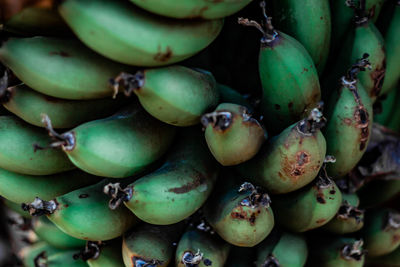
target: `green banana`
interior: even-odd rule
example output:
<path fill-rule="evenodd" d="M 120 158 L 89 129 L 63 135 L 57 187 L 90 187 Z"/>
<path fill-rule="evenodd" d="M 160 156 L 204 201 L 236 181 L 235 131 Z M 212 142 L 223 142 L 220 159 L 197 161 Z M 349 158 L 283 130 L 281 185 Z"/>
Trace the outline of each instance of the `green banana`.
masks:
<path fill-rule="evenodd" d="M 28 86 L 35 90 L 47 95 L 60 98 L 79 100 L 86 99 L 103 98 L 111 96 L 113 92 L 108 83 L 109 79 L 115 76 L 123 70 L 127 71 L 127 67 L 104 58 L 91 51 L 75 39 L 62 39 L 46 37 L 33 37 L 31 38 L 11 38 L 4 42 L 0 48 L 0 61 L 5 65 L 12 70 L 14 74 Z"/>
<path fill-rule="evenodd" d="M 40 240 L 44 241 L 50 245 L 57 248 L 64 249 L 79 248 L 85 246 L 86 241 L 72 237 L 68 235 L 63 232 L 46 217 L 34 217 L 32 221 L 32 227 L 35 233 Z"/>
<path fill-rule="evenodd" d="M 102 192 L 103 186 L 107 183 L 107 179 L 96 184 L 79 189 L 58 197 L 53 200 L 48 201 L 44 201 L 38 198 L 33 202 L 29 204 L 23 204 L 22 208 L 34 216 L 38 216 L 46 214 L 49 219 L 59 228 L 68 235 L 80 239 L 96 241 L 99 240 L 109 240 L 120 236 L 138 221 L 136 217 L 124 207 L 113 210 L 108 209 L 108 197 Z"/>
<path fill-rule="evenodd" d="M 119 186 L 119 184 L 109 185 L 104 188 L 104 192 L 111 195 L 110 208 L 116 208 L 123 200 L 125 205 L 139 218 L 148 223 L 160 225 L 172 224 L 183 220 L 194 213 L 201 207 L 211 193 L 215 183 L 218 172 L 218 167 L 216 163 L 213 159 L 204 142 L 201 141 L 201 134 L 192 130 L 182 131 L 182 134 L 177 138 L 181 141 L 173 146 L 173 151 L 168 155 L 165 163 L 157 170 L 137 180 L 124 189 Z"/>
<path fill-rule="evenodd" d="M 208 266 L 217 267 L 223 267 L 227 259 L 230 248 L 230 245 L 226 243 L 217 236 L 203 231 L 192 229 L 188 229 L 183 235 L 179 241 L 175 255 L 175 267 L 204 267 Z"/>
<path fill-rule="evenodd" d="M 103 243 L 102 241 L 92 242 L 94 241 L 88 241 L 84 247 L 80 252 L 74 255 L 74 259 L 81 259 L 85 261 L 91 267 L 124 267 L 123 258 L 122 260 L 121 240 L 117 239 L 110 242 Z"/>
<path fill-rule="evenodd" d="M 39 255 L 36 262 L 35 263 L 35 267 L 39 266 L 50 267 L 88 267 L 87 263 L 84 261 L 80 259 L 75 259 L 74 256 L 77 252 L 73 250 L 66 250 L 68 251 L 64 251 L 53 254 L 48 256 L 46 255 Z"/>
<path fill-rule="evenodd" d="M 100 54 L 115 61 L 138 66 L 156 66 L 167 65 L 181 61 L 194 55 L 209 45 L 219 34 L 223 25 L 223 20 L 188 20 L 182 21 L 159 17 L 144 11 L 127 2 L 108 0 L 69 0 L 63 2 L 59 7 L 60 14 L 82 42 Z"/>
<path fill-rule="evenodd" d="M 301 267 L 305 265 L 308 255 L 308 250 L 305 238 L 301 235 L 297 234 L 293 234 L 288 232 L 282 232 L 275 230 L 258 246 L 257 251 L 257 258 L 256 265 L 259 266 L 299 267 Z"/>
<path fill-rule="evenodd" d="M 56 140 L 50 145 L 54 147 L 61 147 L 73 164 L 86 172 L 100 176 L 116 178 L 123 178 L 136 174 L 161 157 L 172 142 L 175 134 L 175 128 L 159 121 L 150 116 L 136 103 L 121 110 L 115 114 L 107 118 L 88 122 L 60 135 L 53 130 L 50 119 L 47 115 L 43 117 L 43 121 L 50 134 Z"/>
<path fill-rule="evenodd" d="M 364 211 L 358 208 L 360 202 L 358 196 L 355 194 L 346 194 L 342 193 L 342 203 L 336 216 L 325 225 L 321 228 L 335 234 L 343 235 L 344 234 L 356 232 L 362 228 L 364 224 Z"/>
<path fill-rule="evenodd" d="M 224 166 L 230 166 L 242 163 L 254 157 L 258 152 L 266 139 L 267 135 L 260 123 L 255 119 L 246 107 L 240 105 L 227 103 L 219 104 L 214 112 L 203 114 L 201 121 L 205 129 L 205 136 L 209 149 L 217 161 Z"/>
<path fill-rule="evenodd" d="M 93 184 L 99 181 L 99 177 L 90 175 L 81 171 L 71 171 L 52 175 L 40 176 L 36 176 L 14 173 L 0 168 L 0 195 L 13 202 L 20 203 L 33 201 L 36 196 L 44 200 L 50 200 L 56 197 L 67 193 L 73 190 Z"/>
<path fill-rule="evenodd" d="M 232 247 L 228 256 L 227 262 L 226 262 L 225 266 L 234 267 L 254 267 L 255 253 L 254 249 L 252 248 L 251 248 L 232 246 Z"/>
<path fill-rule="evenodd" d="M 330 48 L 331 32 L 331 15 L 330 11 L 329 0 L 314 0 L 305 2 L 294 0 L 274 0 L 273 3 L 274 11 L 274 15 L 278 20 L 278 24 L 281 29 L 298 40 L 307 50 L 311 55 L 319 74 L 323 71 L 326 63 Z"/>
<path fill-rule="evenodd" d="M 385 208 L 383 209 L 367 211 L 365 219 L 365 224 L 363 230 L 363 236 L 365 243 L 365 247 L 368 251 L 368 257 L 375 257 L 384 255 L 390 253 L 396 249 L 400 246 L 400 212 L 390 209 Z"/>
<path fill-rule="evenodd" d="M 370 20 L 375 23 L 376 22 L 378 18 L 383 5 L 386 0 L 365 0 L 366 10 L 367 13 Z"/>
<path fill-rule="evenodd" d="M 217 84 L 217 88 L 219 92 L 220 98 L 220 103 L 230 103 L 240 105 L 246 107 L 252 113 L 254 109 L 251 105 L 247 100 L 247 99 L 243 97 L 240 93 L 233 89 L 225 85 L 218 83 Z"/>
<path fill-rule="evenodd" d="M 391 119 L 396 109 L 396 104 L 400 99 L 400 95 L 399 90 L 394 89 L 390 91 L 385 95 L 378 99 L 377 104 L 379 100 L 380 101 L 380 105 L 382 110 L 382 112 L 378 114 L 374 114 L 374 122 L 376 122 L 382 125 L 386 126 Z"/>
<path fill-rule="evenodd" d="M 367 266 L 372 267 L 370 266 L 379 267 L 399 267 L 400 265 L 400 247 L 394 251 L 389 254 L 382 256 L 374 258 L 368 258 L 366 264 L 367 262 Z"/>
<path fill-rule="evenodd" d="M 389 180 L 377 179 L 379 180 L 374 180 L 369 182 L 361 187 L 357 193 L 360 197 L 360 206 L 368 208 L 381 205 L 391 199 L 400 194 L 400 180 L 395 179 Z"/>
<path fill-rule="evenodd" d="M 137 96 L 144 109 L 157 119 L 169 124 L 176 126 L 188 126 L 196 124 L 200 122 L 200 118 L 203 113 L 217 106 L 219 95 L 215 80 L 211 73 L 200 70 L 195 70 L 181 66 L 176 65 L 166 67 L 142 70 L 134 74 L 123 73 L 111 81 L 115 89 L 116 94 L 120 89 L 120 84 L 123 84 L 123 90 L 126 95 L 130 95 L 133 91 Z"/>
<path fill-rule="evenodd" d="M 324 119 L 321 112 L 315 108 L 310 114 L 309 118 L 304 119 L 297 123 L 287 128 L 280 134 L 271 139 L 266 145 L 264 149 L 253 159 L 237 167 L 239 173 L 243 176 L 249 177 L 248 179 L 258 185 L 265 187 L 270 194 L 281 194 L 290 192 L 299 189 L 312 181 L 317 175 L 324 161 L 326 148 L 326 142 L 324 137 L 319 129 L 324 125 Z"/>
<path fill-rule="evenodd" d="M 260 188 L 255 188 L 251 183 L 245 183 L 240 186 L 226 186 L 226 180 L 220 187 L 217 184 L 216 188 L 220 188 L 227 187 L 221 191 L 216 191 L 209 201 L 204 210 L 206 219 L 217 233 L 227 242 L 236 246 L 247 247 L 252 247 L 258 244 L 268 236 L 274 226 L 274 217 L 273 212 L 270 206 L 270 199 L 267 194 L 260 192 Z"/>
<path fill-rule="evenodd" d="M 263 34 L 261 41 L 258 66 L 263 90 L 261 104 L 261 111 L 264 116 L 265 123 L 275 132 L 279 132 L 293 123 L 307 116 L 311 109 L 316 106 L 320 99 L 321 93 L 318 76 L 313 62 L 310 56 L 304 47 L 295 39 L 279 31 L 275 31 L 271 23 L 271 18 L 266 16 L 265 6 L 265 2 L 262 2 L 262 7 L 266 22 L 261 25 L 254 21 L 250 21 L 247 19 L 239 18 L 238 23 L 247 26 L 253 26 L 260 30 Z"/>
<path fill-rule="evenodd" d="M 0 100 L 5 108 L 32 125 L 43 127 L 43 123 L 41 121 L 41 114 L 44 113 L 49 115 L 52 119 L 52 124 L 54 128 L 71 128 L 77 126 L 82 123 L 92 120 L 105 117 L 115 112 L 127 100 L 121 99 L 116 100 L 110 99 L 101 99 L 91 100 L 75 101 L 61 99 L 48 96 L 35 91 L 23 84 L 20 85 L 9 87 L 0 98 Z"/>
<path fill-rule="evenodd" d="M 193 18 L 213 19 L 226 17 L 231 15 L 237 12 L 249 4 L 253 0 L 239 0 L 217 1 L 199 1 L 195 0 L 189 1 L 182 1 L 178 2 L 171 0 L 149 0 L 145 1 L 135 0 L 131 0 L 134 4 L 150 12 L 163 16 L 182 19 Z"/>
<path fill-rule="evenodd" d="M 355 167 L 365 152 L 369 142 L 373 118 L 373 113 L 371 100 L 357 78 L 358 73 L 370 65 L 369 61 L 366 59 L 367 55 L 363 55 L 365 56 L 353 66 L 342 79 L 340 88 L 332 93 L 326 114 L 328 122 L 323 132 L 325 137 L 329 141 L 327 144 L 327 154 L 334 156 L 337 162 L 328 166 L 327 169 L 330 176 L 338 178 L 347 174 Z"/>
<path fill-rule="evenodd" d="M 48 175 L 62 172 L 74 169 L 74 166 L 62 152 L 54 149 L 41 149 L 47 146 L 49 138 L 45 131 L 37 127 L 30 125 L 27 123 L 14 116 L 0 116 L 0 146 L 0 167 L 10 171 L 22 174 L 35 175 Z"/>
<path fill-rule="evenodd" d="M 142 266 L 155 267 L 166 267 L 173 259 L 174 248 L 173 243 L 177 241 L 181 232 L 182 224 L 178 224 L 163 226 L 157 226 L 146 224 L 140 226 L 127 233 L 123 236 L 122 253 L 123 260 L 126 267 L 138 267 Z"/>
<path fill-rule="evenodd" d="M 56 254 L 61 252 L 64 250 L 57 248 L 53 247 L 45 242 L 41 241 L 30 246 L 25 247 L 19 252 L 19 256 L 22 258 L 24 266 L 27 267 L 37 267 L 38 256 L 44 256 L 48 257 L 54 254 Z"/>
<path fill-rule="evenodd" d="M 328 223 L 335 216 L 339 209 L 342 202 L 342 194 L 336 185 L 327 175 L 325 167 L 323 167 L 318 176 L 311 184 L 297 191 L 282 195 L 278 195 L 273 198 L 272 199 L 274 213 L 277 222 L 283 226 L 294 232 L 303 232 L 320 227 Z"/>

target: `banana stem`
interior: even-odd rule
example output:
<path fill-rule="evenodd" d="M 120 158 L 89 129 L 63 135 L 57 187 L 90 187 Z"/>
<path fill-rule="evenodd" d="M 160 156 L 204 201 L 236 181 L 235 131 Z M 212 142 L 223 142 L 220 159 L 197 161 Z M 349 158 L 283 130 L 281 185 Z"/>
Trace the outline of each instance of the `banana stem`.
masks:
<path fill-rule="evenodd" d="M 57 209 L 58 205 L 58 203 L 54 200 L 46 201 L 36 197 L 34 201 L 31 203 L 27 203 L 29 204 L 24 203 L 20 206 L 24 211 L 28 211 L 32 216 L 39 216 L 52 214 Z"/>
<path fill-rule="evenodd" d="M 308 117 L 302 120 L 297 124 L 297 131 L 305 135 L 310 136 L 318 130 L 325 126 L 326 122 L 326 118 L 322 116 L 324 115 L 323 114 L 322 112 L 324 104 L 321 100 L 316 108 L 312 109 Z"/>
<path fill-rule="evenodd" d="M 133 191 L 131 187 L 128 187 L 124 189 L 123 190 L 119 183 L 110 183 L 106 185 L 105 185 L 103 189 L 103 192 L 107 195 L 111 197 L 110 201 L 109 202 L 109 207 L 112 211 L 113 210 L 117 209 L 123 202 L 127 202 L 131 199 L 133 195 Z"/>
<path fill-rule="evenodd" d="M 73 149 L 75 145 L 75 137 L 73 133 L 72 132 L 68 132 L 61 134 L 57 133 L 52 126 L 51 120 L 47 114 L 41 114 L 42 119 L 42 123 L 43 123 L 50 136 L 54 141 L 50 143 L 49 147 L 54 148 L 62 147 L 64 150 L 69 151 L 73 150 Z"/>
<path fill-rule="evenodd" d="M 354 218 L 355 219 L 357 224 L 361 223 L 363 220 L 363 215 L 365 211 L 361 209 L 358 209 L 358 208 L 351 205 L 346 201 L 344 201 L 344 202 L 339 209 L 338 214 L 337 216 L 342 219 Z"/>
<path fill-rule="evenodd" d="M 268 194 L 264 193 L 261 192 L 261 188 L 257 187 L 256 187 L 252 184 L 248 182 L 244 182 L 240 187 L 238 191 L 239 192 L 246 192 L 251 191 L 251 194 L 246 198 L 242 200 L 240 204 L 243 206 L 247 206 L 254 209 L 261 205 L 264 207 L 269 207 L 271 200 Z"/>
<path fill-rule="evenodd" d="M 115 99 L 117 95 L 120 90 L 120 86 L 122 85 L 125 96 L 129 97 L 135 89 L 136 90 L 137 90 L 144 86 L 144 81 L 145 77 L 143 71 L 139 71 L 134 74 L 127 73 L 123 72 L 118 75 L 118 76 L 109 80 L 110 84 L 112 87 L 114 91 L 113 96 Z"/>
<path fill-rule="evenodd" d="M 34 259 L 34 266 L 37 267 L 47 267 L 47 260 L 46 251 L 43 251 L 37 255 Z"/>
<path fill-rule="evenodd" d="M 207 127 L 211 123 L 213 128 L 219 128 L 220 130 L 224 130 L 230 127 L 230 126 L 232 122 L 233 115 L 231 112 L 225 111 L 217 111 L 205 114 L 201 117 L 201 122 L 204 127 Z"/>
<path fill-rule="evenodd" d="M 326 170 L 326 164 L 328 163 L 332 163 L 336 162 L 336 160 L 333 156 L 329 156 L 329 154 L 325 159 L 320 170 L 315 182 L 316 186 L 320 189 L 326 188 L 332 185 L 333 182 L 329 176 Z M 333 158 L 334 160 L 331 159 Z"/>
<path fill-rule="evenodd" d="M 361 239 L 356 241 L 352 244 L 347 244 L 342 248 L 341 253 L 342 257 L 345 259 L 349 260 L 353 260 L 360 261 L 365 253 L 366 252 L 362 249 L 363 243 L 363 239 L 362 241 Z"/>
<path fill-rule="evenodd" d="M 271 267 L 269 266 L 279 267 L 280 265 L 280 264 L 277 258 L 274 257 L 272 253 L 270 253 L 263 264 L 262 267 Z"/>
<path fill-rule="evenodd" d="M 203 259 L 203 254 L 202 252 L 201 254 L 199 249 L 196 254 L 194 254 L 191 252 L 185 252 L 182 258 L 182 261 L 186 267 L 198 266 L 203 260 L 204 265 L 207 266 L 211 266 L 212 264 L 212 262 L 208 259 Z"/>
<path fill-rule="evenodd" d="M 386 225 L 385 230 L 392 229 L 399 229 L 400 227 L 400 213 L 389 212 L 387 216 L 387 221 Z"/>
<path fill-rule="evenodd" d="M 163 262 L 156 259 L 151 259 L 153 260 L 147 261 L 145 260 L 140 258 L 134 257 L 134 261 L 135 265 L 134 266 L 151 267 L 155 267 L 163 264 Z"/>
<path fill-rule="evenodd" d="M 78 253 L 73 255 L 73 258 L 76 260 L 81 259 L 84 261 L 86 261 L 90 259 L 97 259 L 100 255 L 101 248 L 104 244 L 103 245 L 102 241 L 87 241 L 85 247 Z"/>

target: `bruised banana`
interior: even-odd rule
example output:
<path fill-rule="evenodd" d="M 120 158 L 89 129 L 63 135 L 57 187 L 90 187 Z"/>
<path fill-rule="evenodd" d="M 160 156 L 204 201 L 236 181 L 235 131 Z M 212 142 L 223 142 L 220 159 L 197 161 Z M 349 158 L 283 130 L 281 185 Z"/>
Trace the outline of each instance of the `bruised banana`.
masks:
<path fill-rule="evenodd" d="M 125 267 L 122 257 L 121 243 L 121 239 L 117 239 L 109 242 L 95 241 L 88 241 L 84 247 L 80 252 L 74 255 L 74 259 L 81 259 L 85 261 L 89 267 Z"/>
<path fill-rule="evenodd" d="M 372 102 L 361 84 L 357 78 L 358 73 L 370 65 L 365 55 L 362 59 L 358 60 L 341 80 L 341 85 L 338 90 L 334 91 L 331 96 L 326 113 L 328 122 L 323 132 L 327 141 L 327 154 L 334 156 L 336 160 L 335 164 L 330 164 L 327 168 L 329 175 L 334 178 L 338 178 L 344 176 L 354 168 L 365 152 L 369 142 L 373 118 Z"/>
<path fill-rule="evenodd" d="M 219 235 L 227 242 L 236 246 L 247 247 L 252 247 L 256 245 L 266 238 L 274 226 L 274 217 L 273 212 L 270 206 L 270 199 L 267 194 L 260 192 L 260 188 L 255 188 L 251 183 L 243 183 L 240 187 L 234 186 L 230 186 L 220 192 L 217 190 L 206 205 L 204 210 L 207 221 Z"/>
<path fill-rule="evenodd" d="M 197 211 L 207 199 L 213 189 L 218 173 L 218 168 L 217 164 L 213 159 L 204 142 L 201 141 L 201 135 L 193 130 L 182 131 L 178 144 L 173 145 L 173 151 L 168 155 L 165 163 L 157 170 L 137 180 L 124 189 L 117 184 L 112 184 L 108 185 L 104 188 L 104 192 L 112 197 L 110 204 L 111 210 L 119 206 L 122 202 L 139 218 L 148 223 L 160 225 L 164 225 L 176 223 L 183 220 Z"/>
<path fill-rule="evenodd" d="M 59 253 L 63 251 L 62 249 L 56 248 L 43 241 L 24 247 L 19 253 L 19 255 L 22 259 L 23 263 L 25 267 L 37 267 L 38 256 L 44 256 L 48 257 L 54 254 L 55 254 Z"/>
<path fill-rule="evenodd" d="M 260 123 L 255 119 L 252 116 L 246 107 L 239 105 L 227 103 L 221 103 L 213 112 L 204 114 L 201 119 L 201 121 L 205 129 L 205 136 L 209 149 L 217 161 L 224 166 L 230 166 L 242 163 L 252 158 L 257 154 L 265 140 L 267 135 Z"/>
<path fill-rule="evenodd" d="M 60 173 L 59 174 L 35 176 L 15 173 L 0 168 L 0 195 L 9 200 L 16 203 L 31 202 L 37 197 L 38 197 L 44 200 L 50 200 L 56 197 L 67 193 L 73 190 L 93 184 L 100 181 L 99 177 L 93 176 L 81 171 L 72 171 Z"/>
<path fill-rule="evenodd" d="M 293 123 L 307 116 L 311 109 L 318 105 L 321 95 L 319 81 L 317 73 L 312 59 L 304 47 L 295 39 L 279 31 L 275 31 L 271 23 L 271 18 L 266 16 L 265 12 L 265 2 L 263 2 L 262 7 L 266 22 L 262 26 L 256 22 L 247 19 L 239 18 L 239 24 L 255 27 L 261 31 L 263 35 L 261 42 L 258 65 L 261 82 L 263 89 L 261 105 L 261 109 L 266 123 L 274 131 L 279 132 Z"/>
<path fill-rule="evenodd" d="M 307 258 L 308 254 L 308 250 L 306 240 L 302 235 L 289 233 L 290 232 L 283 232 L 278 230 L 274 230 L 257 248 L 257 257 L 256 266 L 282 266 L 301 267 L 305 265 Z"/>
<path fill-rule="evenodd" d="M 237 167 L 240 174 L 247 177 L 256 184 L 266 188 L 269 193 L 274 194 L 281 194 L 290 192 L 299 189 L 312 181 L 317 175 L 325 159 L 326 146 L 326 142 L 324 137 L 319 129 L 324 125 L 324 119 L 321 112 L 315 108 L 310 114 L 309 118 L 304 119 L 297 123 L 287 128 L 281 133 L 273 138 L 266 144 L 264 149 L 253 159 Z"/>
<path fill-rule="evenodd" d="M 53 200 L 48 201 L 44 201 L 38 198 L 33 202 L 29 204 L 23 204 L 23 209 L 27 211 L 34 216 L 46 215 L 57 227 L 67 234 L 76 238 L 93 241 L 113 239 L 121 235 L 138 221 L 136 217 L 127 209 L 123 207 L 113 210 L 108 209 L 108 197 L 102 192 L 103 186 L 107 183 L 107 179 L 96 184 L 79 189 L 58 197 Z"/>
<path fill-rule="evenodd" d="M 133 91 L 137 96 L 141 104 L 145 110 L 160 121 L 176 126 L 189 126 L 199 123 L 201 115 L 214 108 L 218 103 L 219 94 L 214 77 L 211 73 L 201 70 L 196 70 L 177 65 L 166 67 L 142 70 L 134 74 L 122 73 L 117 77 L 111 81 L 116 95 L 120 89 L 120 83 L 124 92 L 128 97 Z"/>
<path fill-rule="evenodd" d="M 103 98 L 112 96 L 112 91 L 109 85 L 109 79 L 115 76 L 122 71 L 127 71 L 127 67 L 104 58 L 98 55 L 83 45 L 79 41 L 72 39 L 64 39 L 45 37 L 34 37 L 30 38 L 10 38 L 1 45 L 0 50 L 0 61 L 9 68 L 10 68 L 17 77 L 28 86 L 46 95 L 60 98 L 77 100 Z"/>
<path fill-rule="evenodd" d="M 230 248 L 230 245 L 222 240 L 216 235 L 211 235 L 210 233 L 195 229 L 188 229 L 183 235 L 179 241 L 175 255 L 175 267 L 204 267 L 208 266 L 217 267 L 223 267 L 227 259 Z"/>
<path fill-rule="evenodd" d="M 138 66 L 161 66 L 179 62 L 194 55 L 209 45 L 219 34 L 223 25 L 223 20 L 177 20 L 160 17 L 144 11 L 128 2 L 109 0 L 69 0 L 63 2 L 59 7 L 60 14 L 82 42 L 100 54 L 115 61 Z"/>
<path fill-rule="evenodd" d="M 177 224 L 164 226 L 157 226 L 146 224 L 144 224 L 124 234 L 122 248 L 122 256 L 126 267 L 137 267 L 141 266 L 156 267 L 166 267 L 173 259 L 174 248 L 173 243 L 178 241 L 180 233 L 182 232 L 181 228 L 185 226 L 181 223 Z"/>
<path fill-rule="evenodd" d="M 14 116 L 0 116 L 0 128 L 2 129 L 0 132 L 0 167 L 12 172 L 30 175 L 48 175 L 62 172 L 74 169 L 74 166 L 62 152 L 54 149 L 42 149 L 47 146 L 49 137 L 43 129 L 31 125 Z"/>
<path fill-rule="evenodd" d="M 249 4 L 253 0 L 239 0 L 217 1 L 206 1 L 188 0 L 177 2 L 173 0 L 149 0 L 145 1 L 137 0 L 130 0 L 136 5 L 152 13 L 168 17 L 181 19 L 194 18 L 213 19 L 227 17 L 237 12 Z"/>
<path fill-rule="evenodd" d="M 161 157 L 168 148 L 172 141 L 175 134 L 175 128 L 159 121 L 150 116 L 136 103 L 121 110 L 108 118 L 87 122 L 69 131 L 62 134 L 58 134 L 52 129 L 51 120 L 47 115 L 43 117 L 43 121 L 51 136 L 55 139 L 51 146 L 54 147 L 61 147 L 72 163 L 79 168 L 89 173 L 103 177 L 122 178 L 134 175 L 143 170 L 149 165 Z"/>
<path fill-rule="evenodd" d="M 27 86 L 21 83 L 20 85 L 9 87 L 0 98 L 1 102 L 5 108 L 27 122 L 36 126 L 43 127 L 41 114 L 47 114 L 52 120 L 52 124 L 54 128 L 71 128 L 88 121 L 102 118 L 108 116 L 117 110 L 117 109 L 127 101 L 121 98 L 116 100 L 110 99 L 82 100 L 83 101 L 73 100 L 68 100 L 51 97 L 40 93 L 31 89 Z"/>

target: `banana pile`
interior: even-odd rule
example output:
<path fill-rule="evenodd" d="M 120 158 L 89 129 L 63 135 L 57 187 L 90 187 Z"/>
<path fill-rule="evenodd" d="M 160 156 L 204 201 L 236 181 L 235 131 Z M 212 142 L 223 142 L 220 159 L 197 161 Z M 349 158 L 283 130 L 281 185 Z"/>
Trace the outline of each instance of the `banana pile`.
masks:
<path fill-rule="evenodd" d="M 19 214 L 25 230 L 30 232 L 30 244 L 17 252 L 20 262 L 12 266 L 43 267 L 129 267 L 223 267 L 381 266 L 400 266 L 400 0 L 386 0 L 230 0 L 8 0 L 1 3 L 0 57 L 0 195 L 10 212 Z"/>

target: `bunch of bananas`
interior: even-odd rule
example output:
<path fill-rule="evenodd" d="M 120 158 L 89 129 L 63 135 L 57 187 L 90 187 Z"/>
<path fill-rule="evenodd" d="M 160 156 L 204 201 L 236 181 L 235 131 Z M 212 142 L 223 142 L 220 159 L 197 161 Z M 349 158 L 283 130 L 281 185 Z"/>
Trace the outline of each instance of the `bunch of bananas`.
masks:
<path fill-rule="evenodd" d="M 8 0 L 0 3 L 0 64 L 0 194 L 9 210 L 23 217 L 24 229 L 34 233 L 31 244 L 17 252 L 21 263 L 28 267 L 71 267 L 80 266 L 103 267 L 205 267 L 227 267 L 378 266 L 400 266 L 400 30 L 400 0 L 273 0 L 267 1 L 233 0 Z M 255 27 L 259 33 L 241 26 Z"/>

